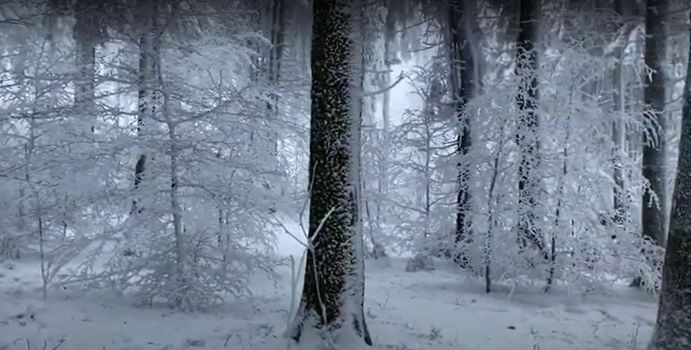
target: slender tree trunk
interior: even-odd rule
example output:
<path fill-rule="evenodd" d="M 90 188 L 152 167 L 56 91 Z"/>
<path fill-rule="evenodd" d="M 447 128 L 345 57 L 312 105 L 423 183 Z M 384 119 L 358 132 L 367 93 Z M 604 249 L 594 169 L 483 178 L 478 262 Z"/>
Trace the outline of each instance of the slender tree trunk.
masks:
<path fill-rule="evenodd" d="M 617 48 L 617 54 L 618 58 L 613 71 L 613 99 L 615 115 L 615 119 L 612 124 L 613 154 L 613 177 L 614 181 L 613 200 L 614 217 L 613 222 L 619 226 L 624 226 L 626 222 L 626 213 L 627 209 L 625 176 L 623 166 L 623 161 L 625 153 L 626 127 L 623 118 L 625 110 L 625 98 L 626 86 L 623 62 L 625 55 L 625 47 L 628 40 L 624 39 L 624 42 L 621 47 Z M 624 0 L 615 0 L 615 11 L 621 20 L 624 10 Z M 619 35 L 625 36 L 629 33 L 623 32 Z M 622 23 L 619 29 L 622 30 L 624 26 Z"/>
<path fill-rule="evenodd" d="M 168 123 L 170 147 L 170 155 L 171 187 L 170 194 L 173 230 L 174 234 L 176 259 L 175 260 L 175 283 L 178 295 L 174 301 L 176 307 L 185 309 L 191 305 L 183 305 L 187 299 L 184 295 L 188 287 L 185 272 L 185 249 L 183 233 L 182 214 L 182 209 L 179 198 L 178 152 L 177 145 L 178 141 L 175 132 L 174 124 Z"/>
<path fill-rule="evenodd" d="M 485 244 L 484 255 L 484 265 L 485 269 L 484 273 L 485 281 L 485 293 L 491 293 L 491 284 L 492 280 L 491 275 L 492 250 L 495 224 L 494 209 L 498 201 L 495 200 L 494 192 L 499 171 L 499 161 L 501 153 L 501 148 L 499 148 L 493 162 L 493 171 L 488 192 L 488 199 L 487 203 L 488 207 L 488 227 Z"/>
<path fill-rule="evenodd" d="M 18 186 L 19 200 L 17 204 L 18 216 L 17 229 L 18 233 L 23 234 L 25 230 L 26 223 L 28 220 L 26 207 L 28 196 L 26 192 L 26 186 L 28 186 L 28 180 L 29 172 L 28 163 L 26 163 L 24 169 L 25 183 Z M 28 44 L 24 43 L 19 45 L 19 51 L 16 56 L 11 59 L 10 63 L 13 68 L 13 79 L 19 84 L 23 84 L 25 79 L 25 66 L 24 57 L 26 57 L 28 49 Z M 25 155 L 28 158 L 27 152 L 28 148 L 27 144 L 24 145 Z"/>
<path fill-rule="evenodd" d="M 551 236 L 550 243 L 550 250 L 549 259 L 550 264 L 548 272 L 547 282 L 545 288 L 545 293 L 549 293 L 551 290 L 554 283 L 554 278 L 556 271 L 556 255 L 557 233 L 561 232 L 562 214 L 566 178 L 568 174 L 568 160 L 569 154 L 568 150 L 571 133 L 571 120 L 573 109 L 573 100 L 574 88 L 572 87 L 570 92 L 569 107 L 566 120 L 564 141 L 562 153 L 562 167 L 561 176 L 558 183 L 557 196 L 554 224 L 554 231 Z"/>
<path fill-rule="evenodd" d="M 272 9 L 271 42 L 271 48 L 269 62 L 269 80 L 272 85 L 276 85 L 280 80 L 281 62 L 284 55 L 286 22 L 286 7 L 285 0 L 274 0 Z M 278 95 L 273 95 L 273 109 L 277 114 L 278 108 Z"/>
<path fill-rule="evenodd" d="M 138 109 L 137 132 L 141 142 L 146 136 L 148 125 L 154 122 L 150 119 L 159 113 L 162 98 L 159 85 L 160 65 L 160 28 L 158 16 L 158 0 L 139 0 L 138 7 L 143 27 L 139 43 L 139 68 L 138 91 Z M 137 193 L 145 176 L 148 158 L 146 150 L 142 149 L 135 166 L 134 183 L 134 196 L 131 214 L 143 212 L 144 208 L 138 201 L 141 195 Z"/>
<path fill-rule="evenodd" d="M 368 345 L 372 344 L 365 320 L 364 309 L 364 251 L 362 233 L 362 222 L 359 205 L 361 96 L 362 82 L 362 61 L 360 24 L 362 5 L 359 1 L 335 0 L 313 0 L 313 24 L 311 61 L 312 68 L 310 158 L 309 169 L 315 170 L 310 174 L 311 192 L 309 219 L 309 233 L 310 247 L 307 253 L 303 291 L 299 306 L 289 333 L 294 340 L 299 341 L 314 338 L 326 340 L 329 347 L 339 344 L 346 344 L 359 338 Z"/>
<path fill-rule="evenodd" d="M 268 63 L 268 83 L 272 89 L 278 89 L 281 75 L 281 63 L 284 57 L 285 45 L 286 17 L 287 5 L 285 0 L 273 0 L 271 7 L 271 20 L 270 31 L 271 46 Z M 271 102 L 267 103 L 267 107 L 270 117 L 274 117 L 278 115 L 279 110 L 279 94 L 275 92 L 271 94 Z M 278 152 L 278 143 L 279 135 L 277 131 L 270 135 L 271 143 L 271 154 L 276 156 Z"/>
<path fill-rule="evenodd" d="M 45 232 L 43 224 L 43 210 L 41 204 L 41 200 L 39 195 L 36 191 L 35 195 L 36 203 L 37 228 L 39 240 L 39 244 L 40 266 L 42 282 L 42 296 L 43 300 L 47 300 L 47 291 L 49 279 L 49 269 L 50 263 L 47 256 L 45 249 Z"/>
<path fill-rule="evenodd" d="M 389 176 L 390 138 L 390 90 L 392 66 L 397 58 L 397 54 L 393 47 L 396 33 L 396 22 L 394 8 L 395 4 L 395 0 L 387 0 L 387 12 L 384 25 L 384 73 L 380 75 L 379 86 L 380 89 L 385 89 L 382 99 L 382 123 L 380 149 L 378 188 L 379 197 L 377 201 L 377 207 L 375 220 L 378 234 L 380 233 L 382 227 L 386 224 L 384 212 L 384 199 L 389 192 Z M 381 245 L 382 250 L 381 254 L 386 255 Z"/>
<path fill-rule="evenodd" d="M 670 224 L 670 229 L 663 269 L 662 282 L 656 326 L 652 339 L 647 350 L 687 350 L 691 345 L 691 217 L 691 50 L 690 48 L 684 97 L 684 105 L 682 115 L 682 127 L 680 141 L 677 176 L 673 193 L 673 201 Z"/>
<path fill-rule="evenodd" d="M 431 131 L 434 108 L 434 100 L 430 101 L 430 97 L 427 95 L 426 107 L 424 111 L 424 130 L 425 134 L 424 157 L 424 176 L 425 182 L 424 205 L 424 236 L 426 240 L 431 234 L 431 209 L 432 205 L 431 201 L 432 171 L 432 129 Z M 436 81 L 431 84 L 434 85 Z"/>
<path fill-rule="evenodd" d="M 517 40 L 517 59 L 516 73 L 519 78 L 519 83 L 517 96 L 518 114 L 518 126 L 517 143 L 519 148 L 520 156 L 518 187 L 518 236 L 519 244 L 522 249 L 526 248 L 530 242 L 539 251 L 546 261 L 548 257 L 537 215 L 537 201 L 536 197 L 539 190 L 537 171 L 540 163 L 538 132 L 539 121 L 537 112 L 538 94 L 538 80 L 537 76 L 538 62 L 538 52 L 535 45 L 539 38 L 538 28 L 539 0 L 520 0 L 520 19 L 519 32 Z"/>
<path fill-rule="evenodd" d="M 666 175 L 665 171 L 666 167 L 665 136 L 666 126 L 664 114 L 665 104 L 665 78 L 662 66 L 666 51 L 665 23 L 666 17 L 664 13 L 668 8 L 667 0 L 647 0 L 646 5 L 646 15 L 645 24 L 646 34 L 644 55 L 646 64 L 651 70 L 651 80 L 646 83 L 644 90 L 644 102 L 649 111 L 654 114 L 659 127 L 657 142 L 650 146 L 650 139 L 643 147 L 643 175 L 650 183 L 650 189 L 643 194 L 642 217 L 642 234 L 660 245 L 664 245 L 665 237 L 665 213 L 664 209 L 666 201 L 665 179 Z M 653 193 L 657 196 L 657 200 L 653 200 Z"/>
<path fill-rule="evenodd" d="M 458 249 L 453 259 L 464 268 L 468 266 L 469 261 L 464 252 L 466 244 L 472 239 L 470 211 L 471 207 L 471 196 L 469 187 L 470 181 L 470 164 L 467 156 L 471 147 L 471 126 L 470 117 L 467 111 L 466 106 L 473 94 L 473 72 L 474 64 L 471 46 L 466 37 L 467 32 L 465 22 L 469 20 L 468 7 L 473 6 L 465 0 L 451 0 L 449 4 L 448 17 L 450 32 L 448 38 L 449 43 L 450 65 L 451 74 L 450 79 L 451 87 L 454 100 L 454 108 L 458 122 L 457 151 L 458 158 L 457 193 L 456 204 L 457 208 L 456 219 L 456 232 L 455 239 Z"/>
<path fill-rule="evenodd" d="M 75 85 L 74 106 L 79 116 L 83 116 L 80 121 L 84 126 L 84 131 L 89 130 L 92 134 L 94 130 L 95 114 L 95 61 L 96 47 L 98 39 L 99 27 L 97 13 L 97 1 L 91 0 L 77 0 L 75 7 L 75 23 L 73 33 L 76 45 L 76 54 L 75 61 L 77 69 L 77 74 L 74 81 Z M 91 134 L 85 131 L 86 136 Z"/>

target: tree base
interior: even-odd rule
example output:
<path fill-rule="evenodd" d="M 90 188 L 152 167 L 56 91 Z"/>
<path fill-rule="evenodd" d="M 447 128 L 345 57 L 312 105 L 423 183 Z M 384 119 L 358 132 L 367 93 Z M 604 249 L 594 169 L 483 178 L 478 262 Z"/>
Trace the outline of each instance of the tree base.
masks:
<path fill-rule="evenodd" d="M 344 320 L 328 325 L 323 325 L 318 317 L 302 312 L 298 312 L 294 321 L 287 333 L 288 337 L 297 343 L 305 345 L 305 349 L 320 349 L 324 348 L 330 350 L 349 350 L 365 346 L 372 346 L 373 344 L 364 316 L 358 317 L 355 314 L 350 316 L 351 323 Z M 350 323 L 350 327 L 346 326 Z"/>

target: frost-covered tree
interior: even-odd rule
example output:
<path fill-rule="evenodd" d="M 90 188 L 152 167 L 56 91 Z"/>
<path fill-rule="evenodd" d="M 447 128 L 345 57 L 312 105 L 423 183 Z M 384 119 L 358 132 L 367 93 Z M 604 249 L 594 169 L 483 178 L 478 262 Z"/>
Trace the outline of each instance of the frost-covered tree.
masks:
<path fill-rule="evenodd" d="M 471 206 L 471 194 L 470 190 L 471 172 L 468 155 L 472 144 L 471 119 L 470 114 L 466 110 L 466 105 L 473 96 L 475 90 L 479 88 L 479 75 L 475 73 L 477 66 L 474 61 L 475 52 L 469 39 L 470 23 L 473 19 L 475 5 L 468 1 L 462 0 L 454 0 L 449 2 L 448 17 L 448 23 L 449 33 L 447 37 L 449 58 L 450 84 L 452 98 L 458 124 L 456 152 L 458 156 L 458 175 L 457 180 L 458 186 L 456 200 L 457 205 L 456 222 L 456 244 L 462 245 L 472 239 Z M 468 266 L 468 258 L 463 255 L 463 247 L 454 258 L 462 267 Z"/>
<path fill-rule="evenodd" d="M 423 66 L 417 67 L 410 73 L 409 84 L 413 89 L 410 96 L 420 101 L 421 106 L 417 108 L 409 108 L 403 116 L 402 122 L 395 130 L 395 144 L 400 150 L 399 155 L 395 161 L 399 173 L 395 178 L 397 186 L 398 200 L 393 205 L 397 212 L 395 230 L 400 236 L 399 241 L 402 246 L 428 256 L 452 258 L 455 251 L 455 233 L 452 223 L 448 220 L 455 212 L 452 198 L 455 190 L 455 172 L 448 168 L 448 155 L 453 153 L 457 133 L 455 127 L 454 110 L 443 104 L 442 100 L 446 94 L 448 71 L 443 64 L 446 60 L 440 57 Z"/>
<path fill-rule="evenodd" d="M 97 46 L 104 36 L 103 32 L 105 31 L 99 17 L 99 4 L 102 2 L 87 0 L 78 0 L 75 5 L 75 23 L 73 29 L 73 35 L 75 43 L 75 61 L 77 74 L 75 78 L 75 110 L 79 111 L 83 116 L 82 121 L 85 125 L 84 131 L 93 132 L 95 115 L 96 109 L 95 102 L 96 50 Z"/>
<path fill-rule="evenodd" d="M 39 9 L 18 5 L 12 23 L 1 23 L 11 29 L 12 36 L 2 36 L 2 75 L 0 132 L 2 136 L 0 168 L 1 216 L 13 229 L 0 235 L 1 246 L 12 255 L 35 252 L 43 258 L 41 266 L 44 288 L 54 283 L 113 289 L 144 304 L 164 302 L 181 309 L 199 309 L 248 293 L 247 279 L 253 270 L 272 271 L 275 261 L 269 256 L 274 245 L 275 210 L 285 210 L 280 191 L 287 189 L 284 157 L 257 147 L 268 143 L 268 135 L 281 135 L 282 140 L 292 137 L 276 131 L 287 120 L 266 114 L 266 103 L 274 93 L 250 82 L 247 77 L 253 52 L 244 38 L 261 36 L 238 11 L 208 14 L 202 1 L 178 8 L 167 2 L 144 1 L 120 8 L 118 20 L 86 17 L 94 12 L 88 1 L 54 18 L 60 26 L 46 27 L 50 7 L 43 3 Z M 95 37 L 80 26 L 100 20 L 109 37 Z M 147 154 L 134 194 L 132 170 L 142 154 Z M 74 55 L 79 52 L 85 53 L 88 69 Z M 284 98 L 287 107 L 296 102 L 291 95 Z M 134 197 L 137 210 L 132 213 Z"/>
<path fill-rule="evenodd" d="M 137 106 L 135 128 L 139 131 L 126 136 L 136 139 L 136 147 L 127 151 L 146 150 L 146 167 L 136 189 L 137 214 L 113 228 L 115 234 L 102 239 L 116 239 L 121 233 L 124 244 L 116 246 L 116 252 L 103 271 L 83 270 L 86 279 L 109 285 L 122 292 L 134 292 L 140 304 L 150 304 L 162 299 L 174 307 L 187 310 L 208 307 L 224 300 L 230 295 L 244 295 L 247 291 L 246 282 L 250 272 L 259 269 L 270 270 L 272 263 L 266 256 L 270 252 L 272 237 L 272 215 L 279 201 L 278 191 L 269 189 L 267 183 L 284 188 L 282 163 L 269 155 L 264 146 L 269 144 L 269 137 L 277 133 L 265 114 L 268 95 L 258 91 L 247 73 L 251 57 L 244 53 L 249 51 L 243 36 L 257 34 L 239 17 L 234 28 L 237 32 L 228 35 L 221 24 L 212 21 L 197 35 L 180 39 L 164 31 L 156 33 L 145 31 L 130 61 L 137 62 L 140 74 L 129 84 L 137 90 Z M 195 51 L 178 50 L 179 40 L 185 40 Z M 170 22 L 177 19 L 163 16 Z M 213 62 L 213 70 L 206 65 Z"/>
<path fill-rule="evenodd" d="M 624 23 L 624 2 L 621 0 L 614 0 L 614 9 L 618 27 L 616 40 L 616 44 L 612 50 L 617 59 L 612 74 L 612 100 L 614 106 L 613 111 L 624 114 L 625 110 L 626 88 L 626 78 L 624 65 L 625 53 L 625 49 L 629 41 L 628 37 L 632 28 Z M 622 118 L 619 118 L 612 123 L 612 136 L 615 146 L 613 149 L 613 165 L 614 169 L 613 174 L 614 183 L 613 198 L 614 214 L 613 221 L 617 224 L 624 224 L 626 219 L 627 201 L 627 196 L 625 192 L 625 176 L 622 165 L 622 158 L 626 156 L 625 140 L 626 132 L 626 126 Z"/>
<path fill-rule="evenodd" d="M 161 115 L 162 101 L 161 88 L 161 59 L 160 55 L 162 30 L 161 32 L 162 4 L 159 0 L 138 0 L 136 14 L 140 35 L 139 42 L 138 89 L 138 101 L 137 134 L 142 136 L 151 131 L 152 119 Z M 134 196 L 131 213 L 138 214 L 144 210 L 140 200 L 141 194 L 139 188 L 146 174 L 147 158 L 151 161 L 152 154 L 147 155 L 147 150 L 145 146 L 139 154 L 135 165 L 133 186 Z"/>
<path fill-rule="evenodd" d="M 540 166 L 540 153 L 538 133 L 538 51 L 537 44 L 539 39 L 538 24 L 538 18 L 540 11 L 540 1 L 522 0 L 520 6 L 520 20 L 517 44 L 516 73 L 519 77 L 517 97 L 518 111 L 517 141 L 521 158 L 518 177 L 518 234 L 519 244 L 525 248 L 530 245 L 546 257 L 546 248 L 536 209 L 540 188 L 538 173 Z"/>
<path fill-rule="evenodd" d="M 349 347 L 361 342 L 371 345 L 372 341 L 365 321 L 364 304 L 364 252 L 360 211 L 360 144 L 362 69 L 361 37 L 358 30 L 362 14 L 361 2 L 318 0 L 313 2 L 312 63 L 312 90 L 309 177 L 310 188 L 309 238 L 302 295 L 289 334 L 292 338 L 311 347 L 324 341 Z"/>
<path fill-rule="evenodd" d="M 79 237 L 73 235 L 85 213 L 81 206 L 89 200 L 90 188 L 85 185 L 81 196 L 73 196 L 75 173 L 80 171 L 82 164 L 76 163 L 84 154 L 79 151 L 81 143 L 75 128 L 79 123 L 71 116 L 73 100 L 67 90 L 73 76 L 71 69 L 73 60 L 63 35 L 65 27 L 60 25 L 51 26 L 47 22 L 48 7 L 41 6 L 32 10 L 15 8 L 15 20 L 23 26 L 12 32 L 22 44 L 14 46 L 10 35 L 3 37 L 3 45 L 8 55 L 2 58 L 2 88 L 0 94 L 3 116 L 0 120 L 0 130 L 3 140 L 0 152 L 4 155 L 0 167 L 0 176 L 6 205 L 3 209 L 3 216 L 14 218 L 6 222 L 13 228 L 1 236 L 2 245 L 13 257 L 18 258 L 22 252 L 38 253 L 41 262 L 40 266 L 44 298 L 47 293 L 47 288 L 58 272 L 81 246 Z"/>

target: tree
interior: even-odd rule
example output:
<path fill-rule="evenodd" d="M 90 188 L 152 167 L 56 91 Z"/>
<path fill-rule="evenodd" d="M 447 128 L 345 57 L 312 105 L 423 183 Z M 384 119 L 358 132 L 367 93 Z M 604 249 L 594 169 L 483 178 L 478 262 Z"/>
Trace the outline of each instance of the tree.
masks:
<path fill-rule="evenodd" d="M 94 178 L 104 178 L 95 196 L 85 198 L 83 185 L 69 193 L 81 193 L 77 224 L 70 230 L 71 235 L 90 238 L 92 242 L 113 241 L 115 250 L 89 249 L 90 258 L 80 262 L 79 273 L 69 275 L 64 283 L 77 283 L 89 278 L 89 287 L 103 287 L 134 296 L 141 306 L 164 300 L 177 309 L 194 310 L 212 307 L 232 296 L 241 296 L 249 292 L 246 277 L 254 269 L 271 271 L 275 261 L 268 255 L 274 238 L 269 207 L 283 204 L 266 190 L 266 182 L 284 189 L 282 162 L 268 156 L 257 147 L 247 147 L 250 131 L 263 135 L 276 134 L 275 124 L 250 125 L 252 121 L 266 118 L 266 102 L 270 96 L 262 87 L 237 76 L 247 71 L 251 51 L 242 38 L 260 36 L 236 10 L 225 19 L 199 13 L 200 7 L 174 9 L 159 1 L 140 1 L 137 14 L 138 26 L 119 34 L 133 40 L 119 43 L 129 50 L 113 52 L 106 43 L 99 81 L 117 81 L 127 87 L 107 92 L 131 98 L 123 104 L 104 98 L 100 103 L 98 147 L 88 147 L 83 160 L 74 157 L 63 163 L 82 168 L 102 167 Z M 145 173 L 136 189 L 136 215 L 122 215 L 133 208 L 121 198 L 131 198 L 132 155 L 146 154 Z M 115 214 L 123 219 L 113 221 L 104 233 L 84 226 L 86 222 Z M 104 269 L 92 269 L 89 262 L 93 257 L 107 261 Z M 56 129 L 69 133 L 76 129 L 63 125 Z M 107 83 L 99 87 L 99 94 L 106 95 Z M 200 24 L 193 30 L 183 26 L 191 22 Z M 73 140 L 63 137 L 58 141 L 70 145 Z M 42 214 L 47 219 L 49 207 L 44 206 Z M 45 230 L 50 230 L 50 221 L 44 220 Z M 104 227 L 101 220 L 90 227 Z M 122 128 L 123 123 L 133 128 Z"/>
<path fill-rule="evenodd" d="M 455 235 L 453 223 L 448 221 L 456 212 L 456 208 L 446 204 L 450 198 L 455 198 L 457 175 L 446 155 L 456 149 L 454 142 L 457 135 L 453 127 L 459 124 L 453 118 L 456 112 L 444 107 L 442 102 L 446 89 L 444 84 L 448 77 L 448 71 L 445 67 L 446 57 L 440 57 L 421 67 L 417 67 L 409 73 L 409 85 L 413 90 L 410 95 L 421 101 L 420 108 L 408 109 L 404 114 L 400 125 L 396 128 L 392 138 L 396 149 L 400 149 L 400 157 L 394 164 L 398 165 L 398 181 L 406 186 L 399 190 L 394 206 L 397 214 L 395 230 L 423 256 L 433 256 L 449 258 L 455 258 Z M 447 170 L 451 170 L 446 177 Z"/>
<path fill-rule="evenodd" d="M 691 338 L 691 268 L 691 207 L 691 59 L 687 69 L 682 117 L 682 127 L 679 148 L 678 170 L 673 196 L 669 235 L 666 246 L 666 253 L 664 261 L 662 283 L 656 326 L 648 350 L 677 350 L 688 349 Z M 691 58 L 691 49 L 689 54 Z"/>
<path fill-rule="evenodd" d="M 615 183 L 613 193 L 614 223 L 618 225 L 625 225 L 627 207 L 626 203 L 625 184 L 625 176 L 622 163 L 625 155 L 625 145 L 626 127 L 624 123 L 623 116 L 625 109 L 625 99 L 626 87 L 624 67 L 625 49 L 628 40 L 629 28 L 620 22 L 617 34 L 615 39 L 618 44 L 614 52 L 617 58 L 613 72 L 613 96 L 614 111 L 619 113 L 620 116 L 612 123 L 612 136 L 614 145 L 613 150 L 613 178 Z M 615 0 L 614 5 L 615 12 L 621 21 L 624 14 L 624 5 L 623 0 Z"/>
<path fill-rule="evenodd" d="M 642 161 L 643 175 L 650 183 L 649 188 L 643 193 L 642 214 L 642 234 L 657 244 L 664 245 L 665 237 L 665 213 L 664 209 L 666 201 L 665 176 L 666 161 L 665 142 L 665 120 L 663 113 L 665 106 L 665 77 L 662 65 L 666 52 L 666 36 L 665 23 L 666 17 L 664 13 L 668 7 L 667 0 L 646 0 L 645 29 L 646 34 L 644 55 L 645 63 L 649 69 L 649 78 L 644 88 L 644 104 L 658 125 L 656 138 L 647 140 L 643 147 L 643 156 Z"/>
<path fill-rule="evenodd" d="M 538 116 L 537 112 L 538 88 L 538 54 L 536 46 L 538 38 L 538 26 L 537 19 L 540 2 L 535 0 L 521 0 L 520 5 L 520 21 L 517 42 L 516 73 L 519 77 L 517 98 L 518 114 L 517 140 L 520 156 L 518 187 L 518 238 L 520 247 L 525 249 L 530 242 L 546 259 L 545 245 L 536 215 L 538 184 L 538 180 L 536 172 L 539 166 Z"/>
<path fill-rule="evenodd" d="M 467 102 L 472 96 L 477 81 L 473 78 L 474 68 L 473 54 L 470 43 L 466 36 L 466 22 L 471 18 L 467 12 L 471 4 L 464 0 L 451 0 L 449 4 L 448 15 L 449 34 L 448 38 L 450 66 L 450 83 L 455 113 L 459 124 L 458 129 L 456 152 L 459 158 L 457 166 L 458 170 L 457 182 L 458 186 L 456 200 L 456 219 L 455 240 L 456 244 L 466 243 L 472 236 L 470 215 L 471 207 L 471 196 L 469 188 L 470 176 L 470 168 L 467 157 L 472 144 L 471 137 L 471 121 L 466 109 Z M 468 259 L 461 251 L 453 258 L 463 267 L 467 267 Z"/>
<path fill-rule="evenodd" d="M 75 19 L 73 34 L 76 46 L 76 59 L 77 73 L 75 81 L 74 108 L 80 114 L 92 120 L 82 120 L 81 122 L 91 126 L 83 129 L 94 131 L 95 94 L 96 50 L 96 46 L 102 37 L 101 33 L 102 29 L 99 22 L 98 13 L 100 1 L 91 0 L 78 0 L 75 5 L 74 15 Z"/>
<path fill-rule="evenodd" d="M 311 63 L 312 68 L 310 154 L 309 166 L 310 200 L 309 227 L 309 245 L 306 259 L 303 291 L 290 334 L 295 341 L 303 341 L 310 330 L 320 329 L 327 332 L 317 337 L 333 344 L 348 343 L 348 338 L 362 338 L 367 345 L 372 344 L 364 316 L 364 265 L 362 229 L 359 204 L 359 167 L 361 107 L 360 99 L 362 66 L 361 49 L 355 31 L 358 27 L 358 3 L 344 0 L 314 0 L 313 5 L 313 25 Z"/>
<path fill-rule="evenodd" d="M 160 44 L 161 38 L 159 13 L 161 5 L 158 0 L 139 0 L 137 4 L 139 19 L 141 20 L 142 30 L 139 43 L 138 92 L 138 103 L 137 134 L 141 135 L 147 132 L 147 124 L 151 124 L 151 119 L 160 113 L 162 99 L 160 83 Z M 146 149 L 142 149 L 135 164 L 134 183 L 133 187 L 135 192 L 138 190 L 145 176 L 147 159 Z M 137 198 L 138 194 L 134 193 L 131 213 L 141 213 L 143 209 Z"/>

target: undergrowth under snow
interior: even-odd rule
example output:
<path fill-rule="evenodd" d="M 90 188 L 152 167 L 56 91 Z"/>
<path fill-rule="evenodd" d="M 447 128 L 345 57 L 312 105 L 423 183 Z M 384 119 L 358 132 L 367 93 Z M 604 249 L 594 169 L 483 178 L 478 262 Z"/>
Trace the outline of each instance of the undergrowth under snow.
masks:
<path fill-rule="evenodd" d="M 367 261 L 366 312 L 376 349 L 533 350 L 644 349 L 652 331 L 656 309 L 655 298 L 625 287 L 614 286 L 609 295 L 587 296 L 569 295 L 568 291 L 559 289 L 546 296 L 540 289 L 498 287 L 496 292 L 486 295 L 479 281 L 454 271 L 451 266 L 442 266 L 435 271 L 410 273 L 404 271 L 405 260 L 394 258 L 387 263 L 380 261 Z M 261 276 L 255 276 L 252 281 L 255 296 L 207 313 L 183 314 L 161 307 L 135 309 L 122 298 L 88 295 L 72 290 L 54 291 L 46 303 L 40 299 L 38 267 L 35 262 L 19 261 L 0 265 L 0 350 L 56 349 L 67 350 L 168 350 L 181 349 L 286 350 L 288 344 L 283 336 L 290 306 L 290 270 L 287 266 L 279 270 L 284 279 L 275 283 Z"/>

